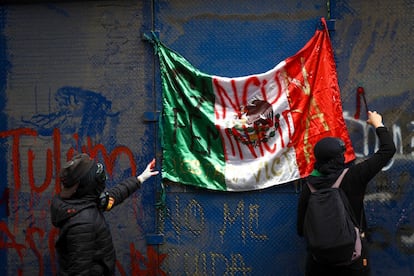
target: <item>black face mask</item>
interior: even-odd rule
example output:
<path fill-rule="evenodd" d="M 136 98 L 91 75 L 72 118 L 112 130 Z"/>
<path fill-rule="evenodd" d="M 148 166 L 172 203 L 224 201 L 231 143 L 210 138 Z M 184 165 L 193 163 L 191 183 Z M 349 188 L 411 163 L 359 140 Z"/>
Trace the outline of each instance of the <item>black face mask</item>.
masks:
<path fill-rule="evenodd" d="M 87 175 L 80 180 L 80 184 L 75 194 L 75 198 L 98 198 L 105 189 L 106 176 L 104 168 L 101 163 L 96 163 L 92 168 Z"/>

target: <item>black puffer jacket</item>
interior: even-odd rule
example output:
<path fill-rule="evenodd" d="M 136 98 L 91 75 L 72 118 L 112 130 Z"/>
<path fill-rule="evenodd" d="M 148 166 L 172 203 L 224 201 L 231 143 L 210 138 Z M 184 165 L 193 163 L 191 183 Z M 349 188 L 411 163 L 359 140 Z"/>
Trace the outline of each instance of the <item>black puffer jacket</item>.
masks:
<path fill-rule="evenodd" d="M 53 198 L 51 206 L 51 214 L 52 224 L 60 229 L 59 236 L 56 242 L 56 249 L 58 257 L 59 267 L 59 275 L 114 275 L 116 257 L 111 234 L 102 211 L 98 208 L 97 201 L 98 195 L 91 197 L 63 199 L 58 195 Z M 109 195 L 114 199 L 114 206 L 121 203 L 141 186 L 136 177 L 131 177 L 108 190 Z"/>

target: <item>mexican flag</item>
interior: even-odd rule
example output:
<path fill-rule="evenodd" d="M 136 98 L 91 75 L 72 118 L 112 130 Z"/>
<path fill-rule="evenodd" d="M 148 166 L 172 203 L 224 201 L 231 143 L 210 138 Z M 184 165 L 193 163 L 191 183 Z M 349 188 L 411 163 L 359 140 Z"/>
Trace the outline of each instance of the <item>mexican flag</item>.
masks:
<path fill-rule="evenodd" d="M 157 40 L 153 43 L 160 61 L 163 106 L 161 122 L 163 157 L 162 166 L 162 177 L 174 182 L 208 189 L 224 191 L 245 191 L 261 189 L 285 183 L 308 176 L 313 169 L 313 146 L 321 138 L 327 136 L 341 137 L 347 146 L 346 161 L 352 161 L 355 156 L 344 120 L 333 52 L 325 20 L 322 17 L 320 27 L 302 49 L 293 56 L 282 61 L 269 71 L 247 76 L 231 78 L 206 74 L 191 65 L 186 59 Z"/>

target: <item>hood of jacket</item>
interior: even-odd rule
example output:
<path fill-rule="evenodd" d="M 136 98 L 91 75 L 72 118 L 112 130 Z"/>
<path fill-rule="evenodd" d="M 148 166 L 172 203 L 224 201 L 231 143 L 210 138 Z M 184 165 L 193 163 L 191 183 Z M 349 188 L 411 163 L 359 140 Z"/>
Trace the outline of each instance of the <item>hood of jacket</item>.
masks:
<path fill-rule="evenodd" d="M 84 209 L 89 208 L 96 208 L 97 203 L 88 199 L 63 199 L 57 195 L 52 199 L 51 208 L 51 221 L 54 226 L 59 228 L 70 218 L 74 216 Z"/>
<path fill-rule="evenodd" d="M 315 162 L 314 169 L 311 174 L 308 178 L 308 182 L 316 189 L 328 188 L 332 186 L 336 181 L 346 166 L 344 162 L 343 154 L 330 159 L 329 161 L 323 162 Z"/>

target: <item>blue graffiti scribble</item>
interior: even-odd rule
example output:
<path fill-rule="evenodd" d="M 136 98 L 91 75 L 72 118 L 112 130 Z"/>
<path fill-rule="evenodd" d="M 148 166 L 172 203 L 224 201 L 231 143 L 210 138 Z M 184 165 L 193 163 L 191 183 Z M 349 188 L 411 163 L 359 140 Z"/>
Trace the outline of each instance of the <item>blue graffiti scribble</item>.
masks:
<path fill-rule="evenodd" d="M 333 1 L 331 2 L 330 2 L 332 14 L 331 16 L 336 19 L 342 19 L 347 15 L 356 15 L 358 14 L 356 9 L 354 8 L 350 2 L 351 1 Z"/>
<path fill-rule="evenodd" d="M 31 117 L 31 119 L 22 119 L 23 122 L 30 125 L 36 129 L 41 136 L 51 136 L 55 128 L 59 128 L 61 133 L 72 135 L 77 132 L 79 138 L 92 137 L 99 137 L 103 134 L 106 124 L 108 118 L 113 118 L 118 116 L 120 112 L 112 113 L 111 108 L 112 103 L 99 93 L 75 87 L 63 87 L 57 90 L 55 97 L 59 110 L 55 112 L 47 114 L 38 114 Z"/>

